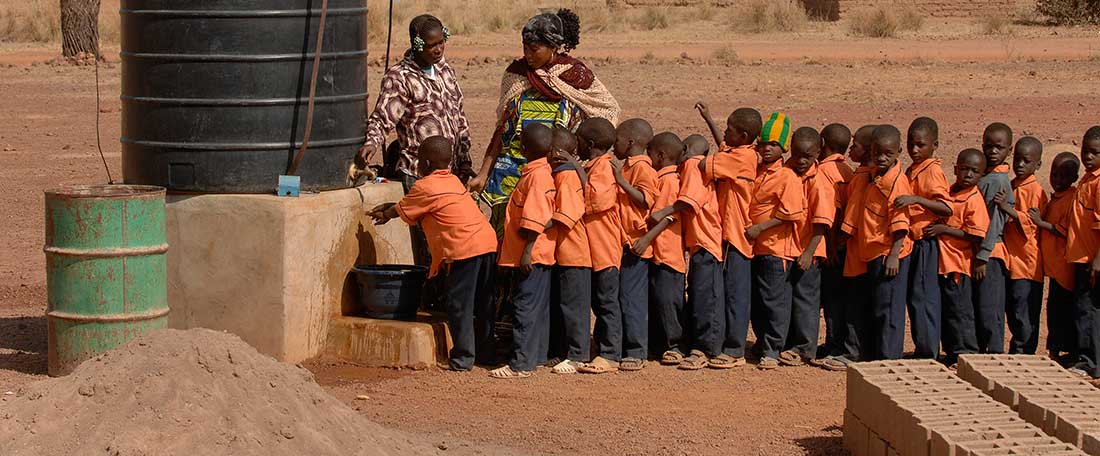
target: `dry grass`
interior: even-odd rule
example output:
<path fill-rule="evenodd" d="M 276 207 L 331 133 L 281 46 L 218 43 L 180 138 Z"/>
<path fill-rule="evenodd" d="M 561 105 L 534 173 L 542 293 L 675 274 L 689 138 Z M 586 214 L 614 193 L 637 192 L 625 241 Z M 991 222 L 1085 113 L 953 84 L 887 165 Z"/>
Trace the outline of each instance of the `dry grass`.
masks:
<path fill-rule="evenodd" d="M 809 21 L 807 13 L 801 2 L 797 0 L 746 0 L 730 13 L 730 23 L 734 30 L 749 33 L 787 32 L 800 31 L 806 28 Z"/>
<path fill-rule="evenodd" d="M 0 41 L 11 42 L 28 42 L 51 43 L 60 41 L 60 8 L 58 0 L 14 0 L 0 4 Z M 117 44 L 119 40 L 119 0 L 102 0 L 100 11 L 99 28 L 101 45 Z"/>
<path fill-rule="evenodd" d="M 636 22 L 638 28 L 647 31 L 662 29 L 666 29 L 670 26 L 671 22 L 667 8 L 650 7 L 645 9 Z"/>
<path fill-rule="evenodd" d="M 850 33 L 857 36 L 880 38 L 896 37 L 899 31 L 916 31 L 924 26 L 924 16 L 914 7 L 895 8 L 887 5 L 881 5 L 856 11 L 849 14 L 847 19 L 847 25 Z"/>
<path fill-rule="evenodd" d="M 982 32 L 987 35 L 1011 35 L 1013 32 L 1012 23 L 1012 19 L 1006 16 L 996 15 L 992 16 L 987 16 L 979 19 Z"/>
<path fill-rule="evenodd" d="M 712 57 L 715 62 L 722 65 L 731 66 L 739 63 L 740 61 L 739 57 L 735 49 L 731 46 L 727 44 L 720 47 L 712 53 Z"/>

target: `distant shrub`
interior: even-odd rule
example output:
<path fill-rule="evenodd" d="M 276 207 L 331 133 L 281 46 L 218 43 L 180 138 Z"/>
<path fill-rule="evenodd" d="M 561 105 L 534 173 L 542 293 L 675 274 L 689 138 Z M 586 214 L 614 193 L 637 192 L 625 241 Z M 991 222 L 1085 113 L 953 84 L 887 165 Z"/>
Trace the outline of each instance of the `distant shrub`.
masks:
<path fill-rule="evenodd" d="M 1041 14 L 1048 17 L 1054 22 L 1060 24 L 1078 24 L 1089 23 L 1093 24 L 1100 23 L 1100 0 L 1038 0 L 1036 10 Z"/>
<path fill-rule="evenodd" d="M 803 30 L 809 22 L 809 17 L 801 1 L 797 0 L 746 0 L 731 10 L 730 22 L 734 30 L 749 33 L 790 32 Z"/>

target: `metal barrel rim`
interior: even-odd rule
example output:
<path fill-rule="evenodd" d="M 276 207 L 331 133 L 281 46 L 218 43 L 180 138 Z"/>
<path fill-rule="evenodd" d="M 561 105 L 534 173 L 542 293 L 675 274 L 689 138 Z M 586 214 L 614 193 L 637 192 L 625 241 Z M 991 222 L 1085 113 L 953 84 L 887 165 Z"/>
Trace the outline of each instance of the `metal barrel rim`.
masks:
<path fill-rule="evenodd" d="M 158 198 L 166 194 L 166 189 L 160 186 L 120 184 L 90 184 L 86 185 L 76 185 L 52 188 L 44 191 L 47 198 L 64 200 L 65 199 L 114 199 L 125 200 Z"/>
<path fill-rule="evenodd" d="M 98 315 L 82 314 L 78 314 L 53 310 L 47 312 L 47 316 L 57 319 L 82 323 L 120 323 L 151 320 L 167 316 L 170 312 L 170 307 L 152 309 L 144 312 L 119 314 L 102 314 Z"/>

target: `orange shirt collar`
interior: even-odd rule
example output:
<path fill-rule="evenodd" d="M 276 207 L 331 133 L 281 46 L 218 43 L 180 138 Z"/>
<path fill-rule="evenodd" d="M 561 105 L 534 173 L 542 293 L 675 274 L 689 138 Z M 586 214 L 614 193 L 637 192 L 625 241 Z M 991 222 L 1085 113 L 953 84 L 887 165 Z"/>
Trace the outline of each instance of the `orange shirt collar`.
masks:
<path fill-rule="evenodd" d="M 991 172 L 992 173 L 1008 173 L 1011 167 L 1007 164 L 1003 163 L 1002 164 L 995 167 Z"/>
<path fill-rule="evenodd" d="M 759 166 L 759 170 L 762 171 L 762 174 L 770 174 L 775 172 L 784 167 L 784 162 L 785 162 L 782 158 L 775 161 L 770 164 L 762 163 Z"/>
<path fill-rule="evenodd" d="M 668 174 L 673 173 L 677 173 L 679 168 L 675 165 L 670 165 L 661 168 L 658 172 L 658 177 L 662 177 Z"/>
<path fill-rule="evenodd" d="M 911 178 L 921 173 L 933 165 L 940 166 L 942 162 L 938 159 L 930 157 L 919 164 L 911 165 L 906 172 L 907 176 Z"/>
<path fill-rule="evenodd" d="M 627 157 L 624 163 L 624 168 L 629 168 L 634 166 L 639 162 L 644 162 L 652 166 L 652 159 L 647 155 L 643 154 L 637 156 Z"/>
<path fill-rule="evenodd" d="M 589 160 L 585 165 L 586 170 L 590 169 L 595 166 L 598 162 L 602 161 L 606 161 L 610 160 L 610 157 L 613 153 L 609 151 L 595 158 Z"/>
<path fill-rule="evenodd" d="M 814 164 L 806 171 L 807 172 L 799 177 L 804 181 L 806 181 L 816 176 L 818 172 L 818 164 Z"/>
<path fill-rule="evenodd" d="M 845 157 L 841 153 L 837 153 L 829 156 L 821 160 L 819 164 L 820 165 L 831 162 L 841 162 L 845 161 Z"/>
<path fill-rule="evenodd" d="M 1026 177 L 1021 180 L 1020 178 L 1013 179 L 1012 184 L 1013 189 L 1021 187 L 1037 182 L 1037 180 L 1034 174 Z"/>
<path fill-rule="evenodd" d="M 859 165 L 854 171 L 854 173 L 868 173 L 872 171 L 873 170 L 873 166 L 869 165 L 863 166 L 865 165 Z"/>
<path fill-rule="evenodd" d="M 1095 169 L 1097 170 L 1089 171 L 1088 170 L 1087 175 L 1090 175 L 1094 177 L 1100 177 L 1100 168 Z"/>
<path fill-rule="evenodd" d="M 875 186 L 886 196 L 891 199 L 893 193 L 898 179 L 900 178 L 901 172 L 899 163 L 895 163 L 895 165 L 891 168 L 882 176 L 875 179 Z"/>
<path fill-rule="evenodd" d="M 978 187 L 975 185 L 957 192 L 951 192 L 950 195 L 953 198 L 954 202 L 960 203 L 966 201 L 979 191 Z"/>
<path fill-rule="evenodd" d="M 546 157 L 545 157 L 529 162 L 523 167 L 521 174 L 526 175 L 541 169 L 549 169 L 550 166 Z"/>
<path fill-rule="evenodd" d="M 748 149 L 755 150 L 755 148 L 752 144 L 734 147 L 728 145 L 723 141 L 719 147 L 719 151 L 727 152 L 734 150 L 741 150 Z"/>

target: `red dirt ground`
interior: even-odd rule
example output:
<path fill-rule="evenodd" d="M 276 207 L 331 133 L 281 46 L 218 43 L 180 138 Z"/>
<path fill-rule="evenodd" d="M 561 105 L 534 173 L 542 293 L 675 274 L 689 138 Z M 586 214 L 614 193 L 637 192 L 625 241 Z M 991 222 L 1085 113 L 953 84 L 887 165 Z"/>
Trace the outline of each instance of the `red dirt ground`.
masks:
<path fill-rule="evenodd" d="M 991 121 L 1005 121 L 1021 134 L 1035 134 L 1048 145 L 1075 143 L 1088 126 L 1100 123 L 1100 92 L 1096 91 L 1100 43 L 1094 32 L 1078 32 L 1068 37 L 1034 36 L 1009 40 L 978 37 L 939 41 L 764 37 L 735 44 L 745 64 L 726 66 L 706 63 L 716 42 L 655 41 L 631 49 L 623 40 L 588 38 L 605 46 L 580 52 L 619 99 L 627 115 L 648 118 L 656 128 L 684 134 L 706 132 L 691 106 L 698 100 L 707 101 L 716 117 L 742 105 L 789 112 L 796 125 L 894 123 L 903 129 L 916 115 L 930 115 L 939 121 L 942 134 L 939 156 L 949 162 L 958 150 L 978 144 L 983 127 Z M 445 372 L 368 369 L 328 359 L 307 363 L 326 389 L 381 424 L 407 431 L 549 453 L 606 454 L 843 454 L 839 427 L 844 400 L 844 376 L 808 368 L 787 368 L 765 373 L 747 367 L 727 372 L 684 373 L 653 366 L 638 374 L 560 377 L 544 372 L 524 382 L 493 382 L 480 370 L 464 375 Z M 42 191 L 51 186 L 107 181 L 95 147 L 95 98 L 91 67 L 31 65 L 54 56 L 48 48 L 0 46 L 0 200 L 0 221 L 5 226 L 0 263 L 0 394 L 44 377 L 46 363 Z M 462 79 L 477 152 L 483 149 L 489 138 L 501 71 L 519 46 L 502 39 L 467 43 L 457 38 L 448 53 Z M 119 179 L 119 68 L 102 68 L 102 133 L 108 164 Z M 371 87 L 375 89 L 382 68 L 371 67 Z M 1063 149 L 1048 148 L 1046 156 Z"/>

